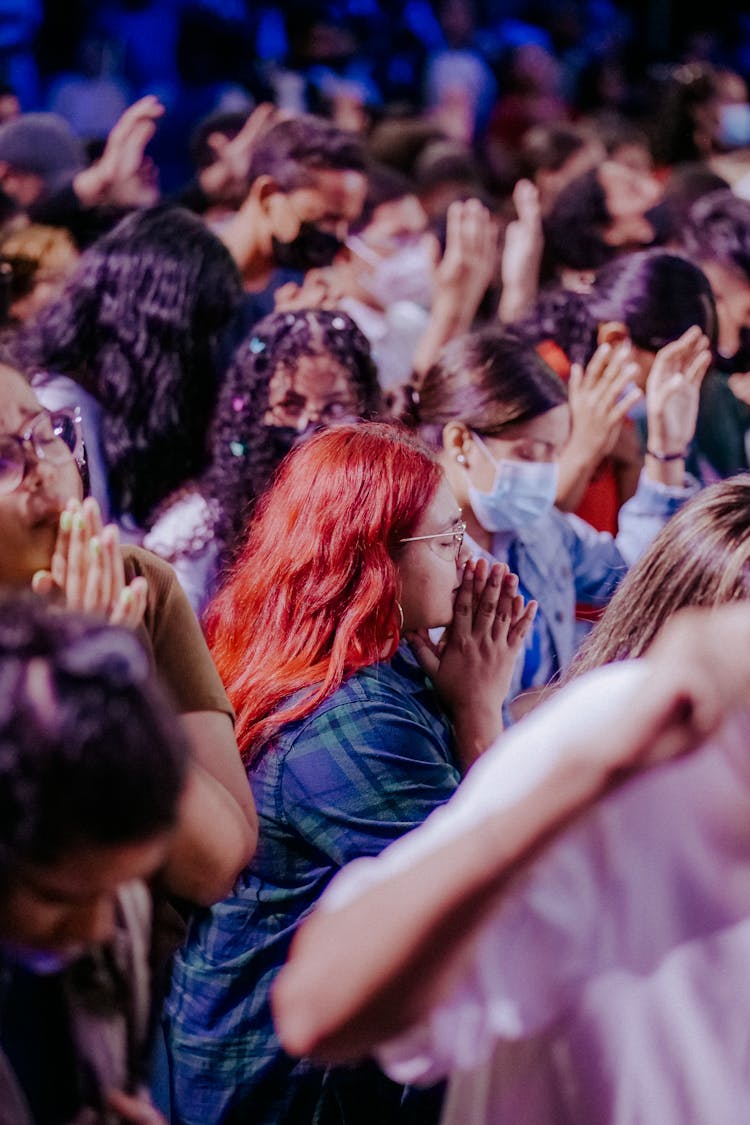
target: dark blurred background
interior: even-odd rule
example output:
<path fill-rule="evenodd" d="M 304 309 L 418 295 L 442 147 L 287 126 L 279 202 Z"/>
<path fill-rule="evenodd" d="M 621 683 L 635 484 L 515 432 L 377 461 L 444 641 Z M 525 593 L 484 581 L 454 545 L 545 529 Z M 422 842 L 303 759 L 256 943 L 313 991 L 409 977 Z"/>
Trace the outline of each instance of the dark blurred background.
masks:
<path fill-rule="evenodd" d="M 652 85 L 667 66 L 703 59 L 747 77 L 750 70 L 750 10 L 714 0 L 708 11 L 666 0 L 627 3 L 610 0 L 343 0 L 291 2 L 283 5 L 227 0 L 0 0 L 0 80 L 6 93 L 16 93 L 22 110 L 53 109 L 67 117 L 80 134 L 93 142 L 103 137 L 126 105 L 146 91 L 158 94 L 168 111 L 152 147 L 167 189 L 182 181 L 189 173 L 188 137 L 195 122 L 215 109 L 245 109 L 267 98 L 286 108 L 327 112 L 355 128 L 366 128 L 386 114 L 423 113 L 445 98 L 447 67 L 471 95 L 454 112 L 471 114 L 470 132 L 481 134 L 501 100 L 531 85 L 557 102 L 568 118 L 608 109 L 638 120 L 650 111 Z"/>

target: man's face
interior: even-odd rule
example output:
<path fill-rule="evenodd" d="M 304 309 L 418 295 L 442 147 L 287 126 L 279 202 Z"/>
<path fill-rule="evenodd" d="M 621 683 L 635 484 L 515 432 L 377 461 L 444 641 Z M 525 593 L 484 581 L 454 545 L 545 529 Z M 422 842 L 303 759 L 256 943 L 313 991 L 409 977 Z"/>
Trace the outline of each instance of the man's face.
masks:
<path fill-rule="evenodd" d="M 361 172 L 344 170 L 321 170 L 314 174 L 312 184 L 283 193 L 289 215 L 283 232 L 277 230 L 277 235 L 285 241 L 291 241 L 297 232 L 289 233 L 296 223 L 297 231 L 302 223 L 311 223 L 321 230 L 332 234 L 342 242 L 346 239 L 350 224 L 358 218 L 364 203 L 367 187 L 366 177 Z"/>
<path fill-rule="evenodd" d="M 366 194 L 366 177 L 360 172 L 342 170 L 323 170 L 315 173 L 311 183 L 288 192 L 275 191 L 270 212 L 273 252 L 276 264 L 301 271 L 331 264 L 336 253 L 347 237 L 350 225 L 360 214 Z"/>

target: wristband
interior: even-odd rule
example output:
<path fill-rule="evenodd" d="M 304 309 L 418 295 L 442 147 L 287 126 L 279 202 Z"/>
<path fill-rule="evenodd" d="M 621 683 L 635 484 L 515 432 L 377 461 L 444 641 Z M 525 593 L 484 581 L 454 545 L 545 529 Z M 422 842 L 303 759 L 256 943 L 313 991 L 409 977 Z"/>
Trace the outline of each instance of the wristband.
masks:
<path fill-rule="evenodd" d="M 659 453 L 647 448 L 645 453 L 661 463 L 667 463 L 686 459 L 687 454 L 687 450 L 671 453 Z"/>

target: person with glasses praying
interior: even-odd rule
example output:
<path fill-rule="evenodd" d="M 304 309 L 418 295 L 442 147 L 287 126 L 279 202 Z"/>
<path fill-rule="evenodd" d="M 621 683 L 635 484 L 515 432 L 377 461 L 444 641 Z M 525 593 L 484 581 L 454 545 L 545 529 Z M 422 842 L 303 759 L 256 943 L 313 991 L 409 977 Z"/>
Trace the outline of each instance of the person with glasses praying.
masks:
<path fill-rule="evenodd" d="M 232 723 L 233 713 L 194 616 L 169 566 L 148 552 L 136 547 L 120 547 L 117 526 L 103 527 L 98 506 L 92 498 L 83 499 L 83 482 L 76 458 L 81 453 L 75 413 L 45 411 L 21 373 L 0 364 L 0 585 L 17 591 L 32 587 L 38 595 L 133 629 L 149 659 L 153 672 L 170 690 L 196 758 L 191 767 L 174 850 L 165 870 L 165 884 L 172 893 L 203 906 L 225 895 L 236 874 L 252 853 L 257 827 L 252 799 L 238 759 Z"/>
<path fill-rule="evenodd" d="M 392 425 L 365 422 L 332 426 L 292 450 L 257 508 L 237 560 L 205 619 L 210 646 L 237 715 L 238 741 L 260 815 L 260 849 L 226 900 L 198 919 L 177 958 L 167 1012 L 176 1116 L 184 1124 L 251 1119 L 259 1125 L 333 1119 L 352 1123 L 436 1121 L 440 1091 L 418 1094 L 389 1082 L 372 1067 L 325 1071 L 306 1059 L 293 1059 L 282 1050 L 273 1028 L 268 993 L 296 931 L 337 871 L 352 858 L 375 855 L 448 800 L 467 771 L 502 727 L 501 706 L 515 660 L 535 612 L 517 595 L 517 580 L 504 565 L 467 564 L 463 517 L 436 459 L 414 438 Z M 442 647 L 432 647 L 427 630 L 447 626 Z"/>

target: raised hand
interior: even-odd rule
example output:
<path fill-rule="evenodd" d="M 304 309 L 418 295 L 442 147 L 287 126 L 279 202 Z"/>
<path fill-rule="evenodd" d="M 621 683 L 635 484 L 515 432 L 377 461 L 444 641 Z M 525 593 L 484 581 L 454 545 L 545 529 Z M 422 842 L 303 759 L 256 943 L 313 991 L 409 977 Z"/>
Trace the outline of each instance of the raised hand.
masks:
<path fill-rule="evenodd" d="M 446 217 L 446 247 L 435 273 L 436 301 L 446 292 L 459 302 L 467 328 L 471 325 L 479 304 L 495 274 L 498 232 L 498 221 L 478 199 L 451 202 Z"/>
<path fill-rule="evenodd" d="M 468 768 L 502 730 L 502 704 L 508 692 L 515 663 L 536 613 L 536 602 L 526 604 L 518 592 L 518 579 L 504 564 L 496 563 L 489 567 L 485 559 L 476 561 L 467 563 L 456 599 L 453 619 L 439 646 L 434 646 L 425 634 L 411 634 L 408 638 L 410 646 L 430 677 L 454 725 L 459 756 L 464 767 Z"/>
<path fill-rule="evenodd" d="M 658 465 L 663 470 L 676 460 L 679 466 L 680 481 L 670 480 L 666 483 L 680 483 L 683 471 L 681 462 L 694 435 L 699 405 L 701 384 L 711 362 L 710 342 L 698 326 L 692 326 L 678 339 L 658 351 L 647 381 L 646 397 L 648 433 L 647 472 L 653 476 Z"/>
<path fill-rule="evenodd" d="M 428 370 L 445 344 L 451 339 L 470 330 L 479 305 L 495 274 L 498 234 L 497 221 L 479 200 L 454 201 L 448 208 L 445 251 L 435 271 L 435 286 L 429 321 L 415 351 L 412 362 L 414 372 L 418 378 Z"/>
<path fill-rule="evenodd" d="M 598 348 L 584 371 L 580 364 L 572 364 L 569 384 L 569 400 L 572 422 L 571 436 L 561 456 L 557 505 L 564 510 L 576 510 L 586 487 L 602 459 L 613 450 L 618 440 L 623 422 L 629 410 L 643 395 L 637 387 L 628 387 L 638 369 L 638 365 L 632 361 L 630 344 L 626 343 L 613 348 L 605 343 Z"/>
<path fill-rule="evenodd" d="M 113 623 L 134 629 L 141 623 L 145 611 L 148 588 L 145 578 L 139 577 L 126 584 L 117 526 L 103 527 L 98 504 L 90 497 L 81 504 L 71 500 L 61 516 L 57 540 L 49 571 L 37 571 L 32 580 L 32 588 L 39 594 L 61 593 L 70 608 L 103 616 Z"/>
<path fill-rule="evenodd" d="M 96 162 L 76 176 L 73 182 L 74 191 L 84 206 L 105 205 L 128 205 L 146 201 L 139 198 L 139 194 L 148 187 L 152 196 L 157 194 L 154 184 L 144 183 L 141 174 L 147 162 L 145 150 L 155 131 L 158 120 L 166 110 L 155 95 L 146 95 L 127 108 L 110 131 L 102 155 Z M 147 201 L 153 203 L 156 199 L 152 198 Z"/>
<path fill-rule="evenodd" d="M 264 102 L 259 104 L 250 114 L 239 132 L 231 139 L 218 132 L 208 137 L 208 142 L 215 156 L 214 162 L 201 171 L 199 179 L 201 188 L 207 196 L 223 198 L 232 197 L 241 201 L 248 192 L 248 174 L 253 151 L 259 139 L 275 124 L 286 116 L 271 103 Z"/>
<path fill-rule="evenodd" d="M 517 217 L 508 224 L 505 234 L 501 268 L 502 290 L 498 314 L 501 321 L 510 324 L 524 314 L 533 303 L 536 297 L 544 243 L 541 210 L 538 190 L 531 181 L 523 179 L 516 183 L 512 196 Z"/>

